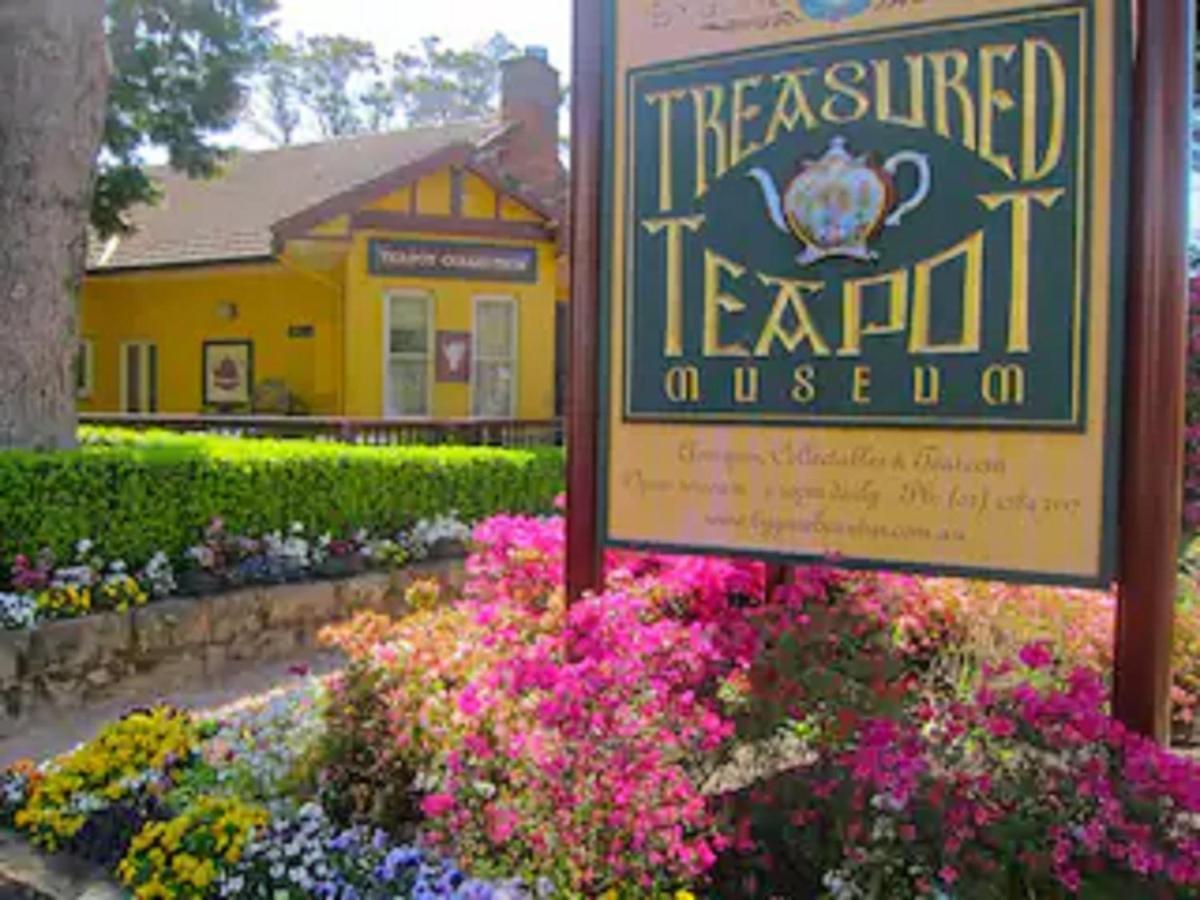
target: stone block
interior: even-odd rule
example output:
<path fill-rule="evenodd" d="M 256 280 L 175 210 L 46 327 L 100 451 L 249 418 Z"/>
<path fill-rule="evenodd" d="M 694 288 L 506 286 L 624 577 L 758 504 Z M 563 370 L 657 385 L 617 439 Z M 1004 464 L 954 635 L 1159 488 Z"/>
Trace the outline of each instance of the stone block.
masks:
<path fill-rule="evenodd" d="M 154 658 L 168 652 L 182 648 L 203 647 L 209 643 L 211 627 L 211 610 L 209 602 L 182 599 L 157 602 L 136 610 L 132 617 L 136 651 L 140 663 L 147 657 Z"/>
<path fill-rule="evenodd" d="M 466 581 L 466 571 L 465 560 L 461 558 L 452 558 L 424 562 L 405 570 L 403 574 L 412 580 L 434 579 L 440 582 L 449 590 L 455 593 L 460 593 Z"/>
<path fill-rule="evenodd" d="M 252 590 L 243 590 L 204 600 L 209 609 L 210 617 L 210 638 L 213 643 L 221 645 L 230 644 L 242 636 L 259 632 L 266 627 L 267 615 L 259 592 Z"/>
<path fill-rule="evenodd" d="M 102 665 L 114 658 L 125 658 L 130 654 L 132 642 L 132 616 L 127 613 L 108 613 L 78 619 L 46 623 L 31 633 L 28 657 L 28 673 L 32 676 L 43 675 L 60 679 L 75 674 L 84 674 L 93 667 Z"/>
<path fill-rule="evenodd" d="M 295 629 L 281 629 L 263 632 L 256 636 L 255 645 L 255 659 L 264 662 L 269 662 L 289 659 L 296 654 L 298 647 Z"/>
<path fill-rule="evenodd" d="M 270 588 L 263 592 L 262 601 L 267 614 L 268 627 L 272 629 L 294 627 L 314 627 L 334 621 L 339 617 L 340 606 L 335 582 L 312 582 Z"/>
<path fill-rule="evenodd" d="M 345 620 L 359 612 L 365 611 L 384 612 L 387 605 L 386 600 L 389 593 L 393 590 L 391 577 L 387 574 L 379 573 L 373 573 L 336 583 L 336 594 L 338 602 L 339 620 Z"/>
<path fill-rule="evenodd" d="M 28 656 L 32 637 L 32 633 L 28 631 L 1 631 L 0 636 L 0 686 L 13 684 L 23 677 L 28 668 Z"/>
<path fill-rule="evenodd" d="M 31 714 L 36 706 L 32 689 L 27 685 L 12 685 L 0 691 L 0 738 L 7 738 L 20 733 L 27 727 Z"/>
<path fill-rule="evenodd" d="M 34 702 L 44 711 L 51 710 L 60 712 L 78 709 L 84 705 L 84 683 L 81 679 L 45 676 L 34 679 L 33 687 Z"/>

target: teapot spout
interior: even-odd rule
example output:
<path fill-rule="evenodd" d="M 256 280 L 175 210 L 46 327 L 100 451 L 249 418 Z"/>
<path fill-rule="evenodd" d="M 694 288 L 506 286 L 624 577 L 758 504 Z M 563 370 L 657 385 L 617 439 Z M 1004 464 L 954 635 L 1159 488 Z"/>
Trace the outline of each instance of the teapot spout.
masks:
<path fill-rule="evenodd" d="M 771 222 L 783 233 L 791 233 L 785 217 L 780 192 L 773 179 L 765 169 L 755 168 L 748 173 L 748 177 L 754 180 L 761 189 Z"/>

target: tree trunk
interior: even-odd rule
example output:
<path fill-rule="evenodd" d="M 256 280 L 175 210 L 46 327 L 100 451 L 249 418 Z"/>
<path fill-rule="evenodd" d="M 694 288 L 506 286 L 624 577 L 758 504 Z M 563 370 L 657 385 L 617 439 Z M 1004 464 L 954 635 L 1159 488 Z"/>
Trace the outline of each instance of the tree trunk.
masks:
<path fill-rule="evenodd" d="M 85 264 L 88 217 L 95 164 L 103 128 L 107 90 L 107 62 L 103 24 L 104 0 L 0 0 L 0 367 L 0 447 L 49 448 L 72 446 L 76 437 L 76 298 Z"/>

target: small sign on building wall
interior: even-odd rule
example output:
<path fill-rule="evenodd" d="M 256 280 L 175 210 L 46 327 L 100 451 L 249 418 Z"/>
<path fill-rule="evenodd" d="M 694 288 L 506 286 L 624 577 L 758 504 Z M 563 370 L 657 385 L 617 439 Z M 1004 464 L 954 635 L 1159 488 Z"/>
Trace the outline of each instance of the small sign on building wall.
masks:
<path fill-rule="evenodd" d="M 438 241 L 373 239 L 369 246 L 369 264 L 371 275 L 402 276 L 488 281 L 534 283 L 538 280 L 538 266 L 537 249 L 530 247 Z"/>
<path fill-rule="evenodd" d="M 436 377 L 439 383 L 469 383 L 471 370 L 471 333 L 462 331 L 439 331 L 437 335 Z"/>
<path fill-rule="evenodd" d="M 203 344 L 203 401 L 205 406 L 243 406 L 251 403 L 253 388 L 253 343 L 249 341 L 208 341 Z"/>

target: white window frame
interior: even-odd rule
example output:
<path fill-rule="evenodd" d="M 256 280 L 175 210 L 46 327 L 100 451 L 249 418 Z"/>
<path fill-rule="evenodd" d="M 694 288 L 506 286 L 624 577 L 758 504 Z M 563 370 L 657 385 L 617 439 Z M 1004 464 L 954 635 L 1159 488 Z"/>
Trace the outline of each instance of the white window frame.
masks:
<path fill-rule="evenodd" d="M 143 414 L 151 415 L 156 414 L 161 406 L 157 383 L 153 392 L 157 402 L 154 410 L 143 409 L 136 411 L 129 410 L 128 373 L 128 352 L 130 348 L 137 347 L 143 350 L 143 382 L 140 386 L 143 400 L 148 401 L 150 393 L 150 375 L 149 366 L 145 365 L 149 358 L 148 348 L 155 348 L 156 361 L 154 374 L 157 376 L 161 362 L 157 355 L 157 342 L 145 340 L 121 341 L 120 348 L 120 407 L 122 413 Z M 148 404 L 143 402 L 143 408 Z"/>
<path fill-rule="evenodd" d="M 76 383 L 76 399 L 87 400 L 93 396 L 95 388 L 95 342 L 89 338 L 80 338 L 77 345 L 78 351 L 82 356 L 82 367 L 83 385 Z"/>
<path fill-rule="evenodd" d="M 479 352 L 479 342 L 480 334 L 478 309 L 481 303 L 506 303 L 512 310 L 512 342 L 511 353 L 512 375 L 512 388 L 507 418 L 516 420 L 519 403 L 520 377 L 520 312 L 516 297 L 511 295 L 485 294 L 472 297 L 472 350 L 469 399 L 471 418 L 484 418 L 476 413 L 477 371 L 482 358 Z"/>
<path fill-rule="evenodd" d="M 392 418 L 432 418 L 434 413 L 434 386 L 436 329 L 434 319 L 436 310 L 434 293 L 417 289 L 393 289 L 383 292 L 383 318 L 382 369 L 384 417 Z M 394 413 L 390 367 L 393 356 L 415 360 L 416 354 L 393 354 L 391 350 L 391 309 L 393 299 L 420 300 L 425 303 L 427 336 L 425 394 L 426 413 L 422 415 L 401 415 Z"/>

